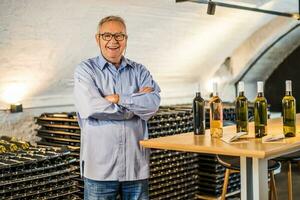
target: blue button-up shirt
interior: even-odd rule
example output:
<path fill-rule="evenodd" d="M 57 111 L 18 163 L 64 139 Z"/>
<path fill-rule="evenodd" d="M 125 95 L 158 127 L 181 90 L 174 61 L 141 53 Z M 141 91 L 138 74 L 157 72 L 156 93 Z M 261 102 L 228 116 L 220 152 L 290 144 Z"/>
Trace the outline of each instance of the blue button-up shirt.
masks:
<path fill-rule="evenodd" d="M 78 112 L 78 119 L 81 130 L 81 151 L 80 153 L 81 173 L 84 177 L 95 180 L 112 180 L 125 181 L 145 179 L 149 177 L 149 151 L 139 145 L 139 141 L 148 138 L 147 125 L 146 121 L 157 111 L 160 103 L 160 88 L 154 80 L 148 70 L 142 65 L 123 57 L 121 64 L 118 69 L 115 66 L 108 62 L 101 55 L 81 62 L 75 70 L 74 79 L 74 89 L 75 105 Z M 112 94 L 119 94 L 119 103 L 115 104 L 108 101 L 103 97 Z M 144 87 L 152 87 L 154 92 L 148 93 L 139 93 L 138 91 Z"/>

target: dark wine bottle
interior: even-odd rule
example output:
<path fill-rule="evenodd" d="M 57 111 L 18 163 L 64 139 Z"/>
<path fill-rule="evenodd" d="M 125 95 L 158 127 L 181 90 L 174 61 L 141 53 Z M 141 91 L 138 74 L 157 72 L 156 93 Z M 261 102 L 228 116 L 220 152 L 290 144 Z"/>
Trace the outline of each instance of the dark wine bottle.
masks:
<path fill-rule="evenodd" d="M 283 130 L 285 137 L 294 137 L 296 134 L 296 101 L 294 97 L 292 95 L 292 82 L 289 80 L 287 80 L 286 83 L 286 93 L 282 100 L 282 104 L 283 126 Z"/>
<path fill-rule="evenodd" d="M 254 103 L 254 112 L 255 130 L 255 136 L 256 138 L 260 138 L 266 135 L 267 135 L 267 101 L 265 97 L 264 96 L 263 83 L 262 81 L 258 81 L 257 84 L 257 96 Z"/>
<path fill-rule="evenodd" d="M 247 132 L 248 134 L 248 101 L 244 94 L 244 82 L 240 81 L 238 85 L 238 91 L 239 93 L 235 103 L 236 119 L 236 124 L 237 132 Z"/>
<path fill-rule="evenodd" d="M 201 93 L 197 91 L 196 96 L 193 101 L 193 109 L 194 127 L 194 134 L 197 135 L 201 135 L 205 134 L 205 102 L 203 98 L 201 97 Z"/>

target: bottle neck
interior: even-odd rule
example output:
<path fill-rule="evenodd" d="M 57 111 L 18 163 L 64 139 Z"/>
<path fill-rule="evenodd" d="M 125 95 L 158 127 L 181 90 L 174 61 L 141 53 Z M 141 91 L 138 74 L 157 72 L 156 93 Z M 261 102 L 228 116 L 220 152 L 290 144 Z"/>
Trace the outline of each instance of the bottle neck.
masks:
<path fill-rule="evenodd" d="M 218 88 L 217 83 L 214 83 L 213 86 L 213 96 L 218 96 Z"/>
<path fill-rule="evenodd" d="M 264 93 L 262 92 L 258 92 L 257 95 L 257 97 L 263 97 L 264 95 Z"/>
<path fill-rule="evenodd" d="M 285 94 L 287 96 L 292 96 L 292 91 L 286 91 Z"/>

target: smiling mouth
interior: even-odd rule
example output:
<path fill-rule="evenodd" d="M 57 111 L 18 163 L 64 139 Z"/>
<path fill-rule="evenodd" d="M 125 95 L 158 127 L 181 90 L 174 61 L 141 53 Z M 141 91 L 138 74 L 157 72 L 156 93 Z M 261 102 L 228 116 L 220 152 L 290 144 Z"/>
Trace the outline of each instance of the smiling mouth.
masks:
<path fill-rule="evenodd" d="M 119 49 L 119 47 L 107 47 L 107 49 L 114 51 Z"/>

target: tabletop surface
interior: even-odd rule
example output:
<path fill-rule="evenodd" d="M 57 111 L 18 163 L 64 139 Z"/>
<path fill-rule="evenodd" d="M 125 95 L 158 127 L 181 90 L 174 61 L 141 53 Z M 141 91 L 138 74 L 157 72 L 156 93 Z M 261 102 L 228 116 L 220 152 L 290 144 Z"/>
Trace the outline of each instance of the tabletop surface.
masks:
<path fill-rule="evenodd" d="M 148 148 L 162 149 L 191 152 L 228 155 L 237 156 L 253 157 L 260 158 L 272 158 L 300 150 L 300 114 L 297 114 L 297 132 L 296 137 L 292 137 L 283 139 L 273 142 L 262 142 L 261 138 L 254 138 L 254 123 L 249 123 L 249 134 L 243 138 L 236 142 L 231 143 L 227 143 L 219 139 L 210 137 L 210 131 L 206 129 L 206 135 L 195 136 L 192 132 L 188 133 L 180 134 L 169 136 L 162 137 L 140 141 L 141 146 Z M 278 134 L 283 133 L 282 126 L 282 119 L 280 118 L 268 120 L 268 134 Z M 236 126 L 228 126 L 223 128 L 223 134 L 228 134 L 236 132 Z"/>

